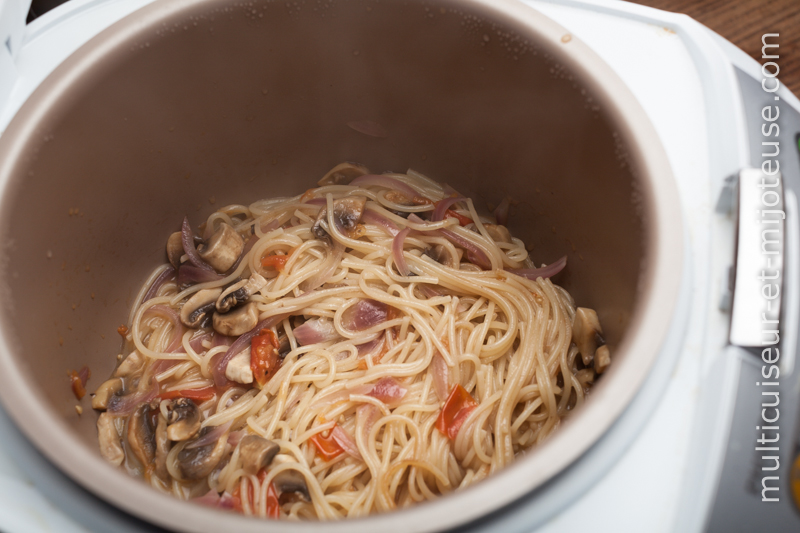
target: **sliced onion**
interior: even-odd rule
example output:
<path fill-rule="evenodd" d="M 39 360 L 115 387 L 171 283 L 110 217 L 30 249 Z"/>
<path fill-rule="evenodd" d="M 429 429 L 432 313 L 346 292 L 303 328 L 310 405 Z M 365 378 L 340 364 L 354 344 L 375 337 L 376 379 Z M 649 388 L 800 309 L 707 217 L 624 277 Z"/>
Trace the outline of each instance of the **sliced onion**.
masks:
<path fill-rule="evenodd" d="M 347 123 L 347 126 L 360 133 L 370 136 L 380 138 L 384 138 L 388 136 L 388 131 L 381 125 L 375 122 L 367 120 L 361 121 L 351 121 Z"/>
<path fill-rule="evenodd" d="M 189 264 L 183 264 L 178 268 L 177 281 L 179 287 L 185 287 L 199 283 L 203 283 L 213 281 L 217 281 L 223 278 L 223 276 L 213 271 L 206 270 Z"/>
<path fill-rule="evenodd" d="M 344 312 L 342 318 L 342 325 L 347 329 L 351 331 L 363 331 L 375 326 L 387 320 L 389 310 L 389 306 L 385 303 L 370 299 L 361 299 Z"/>
<path fill-rule="evenodd" d="M 380 413 L 376 406 L 368 403 L 366 403 L 359 406 L 356 411 L 357 422 L 356 426 L 361 428 L 361 434 L 364 442 L 368 442 L 368 438 L 374 424 L 378 418 Z"/>
<path fill-rule="evenodd" d="M 234 504 L 233 497 L 227 492 L 223 492 L 221 495 L 212 489 L 207 493 L 200 497 L 190 499 L 191 502 L 210 507 L 227 510 L 231 510 L 234 509 Z"/>
<path fill-rule="evenodd" d="M 417 192 L 413 188 L 401 181 L 386 175 L 379 175 L 369 174 L 358 177 L 349 184 L 352 186 L 379 186 L 395 190 L 401 193 L 410 200 L 417 196 Z"/>
<path fill-rule="evenodd" d="M 195 337 L 190 340 L 189 345 L 196 353 L 200 354 L 206 351 L 206 349 L 202 343 L 208 340 L 212 340 L 212 333 L 205 333 Z"/>
<path fill-rule="evenodd" d="M 378 381 L 367 395 L 376 398 L 391 408 L 397 407 L 408 390 L 400 384 L 397 380 L 392 377 L 384 377 Z"/>
<path fill-rule="evenodd" d="M 327 199 L 325 198 L 311 198 L 306 200 L 302 203 L 313 205 L 326 206 L 327 204 Z"/>
<path fill-rule="evenodd" d="M 345 249 L 343 245 L 336 241 L 328 255 L 316 274 L 301 284 L 301 289 L 307 292 L 315 289 L 321 286 L 329 280 L 334 274 L 338 267 Z"/>
<path fill-rule="evenodd" d="M 352 437 L 338 425 L 336 425 L 331 432 L 331 436 L 336 443 L 349 455 L 361 461 L 362 457 L 356 443 Z"/>
<path fill-rule="evenodd" d="M 133 413 L 141 404 L 148 403 L 157 397 L 160 389 L 156 383 L 156 386 L 152 387 L 145 391 L 139 391 L 123 396 L 112 396 L 109 401 L 107 411 L 114 416 L 127 416 Z M 153 377 L 152 382 L 156 381 Z"/>
<path fill-rule="evenodd" d="M 168 267 L 155 279 L 142 299 L 142 303 L 143 303 L 155 297 L 161 287 L 166 283 L 175 279 L 177 275 L 176 270 L 172 267 Z"/>
<path fill-rule="evenodd" d="M 233 419 L 224 424 L 217 426 L 204 435 L 189 443 L 185 447 L 185 449 L 193 449 L 208 445 L 216 442 L 224 435 L 225 435 L 233 423 Z"/>
<path fill-rule="evenodd" d="M 227 440 L 228 444 L 233 448 L 235 448 L 243 437 L 247 434 L 245 430 L 239 430 L 230 433 Z"/>
<path fill-rule="evenodd" d="M 365 209 L 362 217 L 362 221 L 369 224 L 373 224 L 381 227 L 388 233 L 393 236 L 396 236 L 400 231 L 396 224 L 371 209 Z"/>
<path fill-rule="evenodd" d="M 435 222 L 443 220 L 447 210 L 452 206 L 457 203 L 461 201 L 465 201 L 467 198 L 459 197 L 452 197 L 443 199 L 436 203 L 436 206 L 433 212 L 431 217 L 431 221 Z"/>
<path fill-rule="evenodd" d="M 467 251 L 467 256 L 469 261 L 485 270 L 489 270 L 492 268 L 491 263 L 487 255 L 482 250 L 469 240 L 448 229 L 440 229 L 439 231 L 442 235 L 453 243 L 463 248 Z"/>
<path fill-rule="evenodd" d="M 404 276 L 409 276 L 410 272 L 403 253 L 403 248 L 404 242 L 410 231 L 410 228 L 405 228 L 394 237 L 392 245 L 392 252 L 394 260 L 400 274 Z"/>
<path fill-rule="evenodd" d="M 315 318 L 307 321 L 303 324 L 292 331 L 298 343 L 303 346 L 325 342 L 339 338 L 340 336 L 337 332 L 332 321 L 327 319 Z"/>
<path fill-rule="evenodd" d="M 435 286 L 429 285 L 431 284 L 422 283 L 417 286 L 420 291 L 428 298 L 432 298 L 444 295 L 442 291 Z"/>
<path fill-rule="evenodd" d="M 445 401 L 448 397 L 451 389 L 449 379 L 449 369 L 443 357 L 437 351 L 433 357 L 431 364 L 434 388 L 436 394 L 440 401 Z"/>
<path fill-rule="evenodd" d="M 564 256 L 552 263 L 543 267 L 534 269 L 511 269 L 507 271 L 531 280 L 535 280 L 539 278 L 547 279 L 557 274 L 564 269 L 567 263 L 567 256 Z"/>
<path fill-rule="evenodd" d="M 370 353 L 377 351 L 382 348 L 386 341 L 385 339 L 385 335 L 363 344 L 357 345 L 358 352 L 358 356 L 362 357 Z"/>
<path fill-rule="evenodd" d="M 506 196 L 501 202 L 498 206 L 493 213 L 498 224 L 506 226 L 508 222 L 509 206 L 510 208 L 511 197 Z"/>
<path fill-rule="evenodd" d="M 231 274 L 237 269 L 243 259 L 250 251 L 259 239 L 256 235 L 252 235 L 245 244 L 242 252 L 230 269 L 220 276 L 220 278 L 229 276 Z"/>
<path fill-rule="evenodd" d="M 195 266 L 204 270 L 215 272 L 214 268 L 200 257 L 195 247 L 194 240 L 194 234 L 188 221 L 188 217 L 185 217 L 182 224 L 181 237 L 184 251 L 188 257 L 189 261 Z"/>

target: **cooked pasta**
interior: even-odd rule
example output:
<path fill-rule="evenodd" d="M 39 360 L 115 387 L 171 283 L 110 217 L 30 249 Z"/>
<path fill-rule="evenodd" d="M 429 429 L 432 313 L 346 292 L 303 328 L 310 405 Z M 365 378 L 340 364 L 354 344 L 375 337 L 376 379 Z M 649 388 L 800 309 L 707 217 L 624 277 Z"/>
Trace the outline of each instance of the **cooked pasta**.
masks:
<path fill-rule="evenodd" d="M 565 267 L 566 257 L 536 269 L 523 242 L 506 230 L 507 200 L 490 216 L 479 215 L 472 201 L 418 173 L 372 175 L 360 165 L 345 163 L 334 168 L 313 188 L 298 196 L 227 206 L 209 215 L 197 237 L 187 221 L 166 243 L 170 263 L 157 267 L 142 288 L 128 322 L 120 365 L 94 395 L 101 451 L 108 460 L 146 478 L 155 487 L 181 498 L 264 517 L 296 519 L 339 519 L 406 507 L 477 482 L 514 461 L 517 455 L 547 438 L 570 411 L 580 406 L 596 377 L 611 361 L 594 311 L 576 307 L 570 294 L 548 279 Z"/>

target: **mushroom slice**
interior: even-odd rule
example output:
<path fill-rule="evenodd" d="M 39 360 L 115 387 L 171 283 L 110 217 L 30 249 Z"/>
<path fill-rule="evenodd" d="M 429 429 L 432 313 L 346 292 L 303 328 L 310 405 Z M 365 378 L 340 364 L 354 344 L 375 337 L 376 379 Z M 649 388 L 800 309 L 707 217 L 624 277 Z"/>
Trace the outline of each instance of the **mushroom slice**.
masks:
<path fill-rule="evenodd" d="M 512 239 L 511 235 L 509 231 L 505 226 L 497 224 L 484 224 L 485 229 L 491 238 L 496 242 L 508 243 L 512 243 Z"/>
<path fill-rule="evenodd" d="M 133 375 L 144 367 L 145 360 L 141 353 L 137 351 L 133 351 L 122 361 L 113 374 L 114 377 L 127 377 Z"/>
<path fill-rule="evenodd" d="M 132 414 L 128 422 L 128 426 L 127 437 L 129 446 L 134 455 L 140 462 L 147 473 L 152 470 L 155 457 L 155 430 L 150 419 L 151 407 L 149 404 L 143 404 Z"/>
<path fill-rule="evenodd" d="M 168 425 L 166 428 L 166 434 L 169 440 L 178 442 L 188 440 L 198 433 L 201 427 L 201 419 L 200 412 L 196 404 L 191 399 L 185 398 L 179 398 L 170 403 L 169 409 L 169 416 Z"/>
<path fill-rule="evenodd" d="M 282 495 L 284 494 L 293 493 L 297 495 L 306 502 L 310 502 L 311 498 L 304 475 L 296 470 L 288 469 L 280 472 L 274 477 L 273 482 L 277 491 Z M 277 464 L 296 463 L 296 460 L 289 456 L 284 454 L 279 454 L 273 460 L 273 464 Z"/>
<path fill-rule="evenodd" d="M 369 174 L 369 170 L 365 166 L 351 162 L 345 162 L 335 166 L 318 182 L 318 186 L 348 184 L 354 179 L 363 175 Z"/>
<path fill-rule="evenodd" d="M 176 232 L 171 234 L 166 243 L 166 252 L 170 264 L 177 269 L 181 264 L 181 258 L 185 253 L 182 242 L 182 236 L 181 232 Z"/>
<path fill-rule="evenodd" d="M 438 244 L 423 250 L 423 254 L 429 257 L 438 263 L 451 268 L 459 268 L 460 258 L 458 262 L 453 259 L 445 246 L 441 244 Z M 460 249 L 456 249 L 459 255 L 462 253 Z"/>
<path fill-rule="evenodd" d="M 359 237 L 359 222 L 362 217 L 367 198 L 363 196 L 348 196 L 335 200 L 333 203 L 334 214 L 333 218 L 338 230 L 345 235 L 355 238 Z M 319 214 L 312 228 L 312 232 L 317 239 L 325 241 L 330 245 L 332 243 L 327 222 L 327 209 L 322 209 Z"/>
<path fill-rule="evenodd" d="M 226 378 L 237 383 L 248 384 L 253 383 L 254 378 L 251 366 L 251 348 L 249 346 L 229 360 L 225 373 Z"/>
<path fill-rule="evenodd" d="M 163 415 L 159 413 L 158 420 L 155 432 L 155 472 L 158 477 L 165 481 L 169 479 L 169 474 L 166 464 L 167 460 L 167 456 L 170 450 L 170 440 L 168 437 L 168 430 L 167 421 Z"/>
<path fill-rule="evenodd" d="M 111 378 L 100 385 L 93 395 L 91 404 L 93 409 L 100 410 L 105 410 L 108 408 L 108 404 L 111 398 L 119 393 L 123 388 L 123 380 L 120 378 Z"/>
<path fill-rule="evenodd" d="M 264 287 L 267 281 L 264 277 L 254 272 L 250 278 L 238 282 L 230 286 L 222 292 L 216 302 L 216 310 L 221 313 L 225 313 L 238 306 L 246 302 L 251 296 Z"/>
<path fill-rule="evenodd" d="M 575 342 L 582 357 L 583 363 L 588 366 L 591 362 L 597 348 L 598 344 L 603 344 L 602 335 L 602 330 L 596 313 L 593 309 L 578 307 L 573 320 L 572 329 L 573 342 Z"/>
<path fill-rule="evenodd" d="M 213 317 L 213 327 L 215 331 L 221 334 L 231 336 L 239 336 L 253 329 L 258 324 L 259 313 L 255 302 L 251 302 L 225 314 L 215 313 Z"/>
<path fill-rule="evenodd" d="M 98 437 L 101 456 L 113 465 L 117 466 L 121 465 L 125 457 L 125 455 L 121 444 L 120 437 L 115 424 L 115 417 L 108 413 L 101 413 L 97 421 Z"/>
<path fill-rule="evenodd" d="M 226 449 L 227 441 L 227 432 L 216 441 L 206 445 L 191 448 L 187 445 L 177 453 L 177 462 L 178 470 L 183 480 L 194 480 L 201 479 L 209 475 L 215 468 L 222 458 Z M 201 438 L 214 428 L 206 427 L 198 434 L 195 440 Z"/>
<path fill-rule="evenodd" d="M 279 445 L 260 436 L 256 435 L 246 435 L 241 440 L 239 444 L 240 455 L 244 471 L 249 475 L 255 475 L 263 468 L 269 465 L 280 450 Z"/>
<path fill-rule="evenodd" d="M 180 315 L 181 322 L 186 326 L 190 328 L 199 328 L 210 317 L 215 308 L 216 301 L 222 293 L 222 288 L 208 289 L 200 290 L 185 302 L 181 310 Z"/>
<path fill-rule="evenodd" d="M 244 249 L 245 244 L 244 241 L 232 227 L 226 223 L 222 223 L 211 237 L 203 250 L 199 252 L 200 257 L 208 263 L 218 272 L 224 272 L 230 269 L 234 265 Z"/>
<path fill-rule="evenodd" d="M 610 351 L 608 346 L 604 345 L 597 348 L 594 359 L 594 367 L 595 371 L 599 374 L 603 373 L 611 363 Z"/>

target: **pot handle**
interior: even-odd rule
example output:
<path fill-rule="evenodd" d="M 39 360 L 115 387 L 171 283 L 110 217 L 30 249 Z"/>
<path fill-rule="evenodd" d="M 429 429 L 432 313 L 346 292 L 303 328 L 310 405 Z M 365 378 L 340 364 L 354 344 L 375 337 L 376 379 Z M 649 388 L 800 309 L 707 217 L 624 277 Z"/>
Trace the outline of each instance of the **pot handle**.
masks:
<path fill-rule="evenodd" d="M 732 291 L 731 318 L 729 340 L 731 344 L 747 348 L 754 348 L 779 345 L 781 330 L 780 325 L 783 294 L 786 212 L 784 205 L 784 191 L 781 173 L 767 174 L 761 169 L 745 168 L 740 171 L 733 195 L 736 211 L 736 229 L 735 260 L 731 277 Z"/>

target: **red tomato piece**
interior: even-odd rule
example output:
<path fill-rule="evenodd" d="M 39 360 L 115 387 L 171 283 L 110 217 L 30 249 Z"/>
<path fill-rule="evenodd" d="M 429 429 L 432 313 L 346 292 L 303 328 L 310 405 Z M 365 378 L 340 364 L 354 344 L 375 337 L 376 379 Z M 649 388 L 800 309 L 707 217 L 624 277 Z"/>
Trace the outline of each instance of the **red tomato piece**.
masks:
<path fill-rule="evenodd" d="M 465 226 L 473 222 L 471 219 L 456 212 L 452 210 L 448 209 L 445 214 L 445 218 L 456 218 L 459 222 L 460 226 Z"/>
<path fill-rule="evenodd" d="M 251 343 L 251 361 L 250 365 L 255 380 L 261 387 L 276 373 L 280 366 L 279 349 L 280 345 L 276 335 L 272 330 L 266 329 L 262 329 L 259 335 L 252 338 Z"/>
<path fill-rule="evenodd" d="M 285 265 L 289 258 L 289 255 L 272 255 L 261 258 L 261 265 L 266 268 L 271 267 L 275 268 L 279 272 L 283 272 L 285 268 Z"/>
<path fill-rule="evenodd" d="M 333 439 L 333 427 L 327 437 L 323 437 L 321 433 L 316 434 L 309 439 L 317 449 L 318 455 L 323 458 L 323 460 L 328 461 L 344 453 L 344 449 Z"/>
<path fill-rule="evenodd" d="M 166 400 L 180 398 L 185 398 L 201 402 L 212 399 L 216 393 L 215 387 L 209 386 L 204 388 L 168 391 L 160 394 L 159 397 Z"/>
<path fill-rule="evenodd" d="M 452 440 L 455 439 L 463 423 L 471 412 L 479 405 L 459 383 L 453 389 L 446 401 L 435 424 L 437 429 Z"/>

